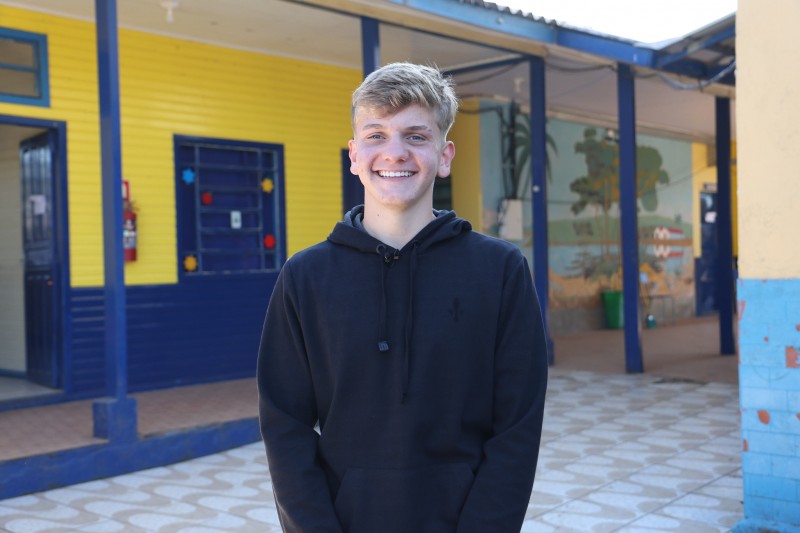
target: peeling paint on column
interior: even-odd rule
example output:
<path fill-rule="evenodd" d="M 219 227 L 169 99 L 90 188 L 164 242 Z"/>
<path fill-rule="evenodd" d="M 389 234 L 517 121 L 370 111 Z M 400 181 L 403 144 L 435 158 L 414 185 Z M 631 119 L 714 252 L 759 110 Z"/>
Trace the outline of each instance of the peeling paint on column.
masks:
<path fill-rule="evenodd" d="M 786 368 L 800 368 L 800 355 L 797 348 L 793 346 L 786 346 Z"/>

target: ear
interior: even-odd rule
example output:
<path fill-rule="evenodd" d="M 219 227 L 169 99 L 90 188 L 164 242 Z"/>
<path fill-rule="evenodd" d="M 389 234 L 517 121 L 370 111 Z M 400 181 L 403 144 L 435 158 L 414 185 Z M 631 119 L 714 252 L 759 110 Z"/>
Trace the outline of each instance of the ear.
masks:
<path fill-rule="evenodd" d="M 358 175 L 357 162 L 357 153 L 356 144 L 354 140 L 348 140 L 349 153 L 349 157 L 351 162 L 350 168 L 350 172 L 353 174 Z"/>
<path fill-rule="evenodd" d="M 441 151 L 440 158 L 440 162 L 437 174 L 437 177 L 444 178 L 450 175 L 451 167 L 451 162 L 455 155 L 455 147 L 453 141 L 446 141 Z"/>

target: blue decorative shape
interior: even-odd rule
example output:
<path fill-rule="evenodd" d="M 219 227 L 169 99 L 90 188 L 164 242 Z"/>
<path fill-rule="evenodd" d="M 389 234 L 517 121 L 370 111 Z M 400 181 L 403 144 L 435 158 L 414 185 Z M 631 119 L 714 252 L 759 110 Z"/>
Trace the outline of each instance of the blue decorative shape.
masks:
<path fill-rule="evenodd" d="M 195 179 L 195 172 L 190 168 L 183 169 L 181 178 L 185 184 L 190 185 L 194 183 Z"/>

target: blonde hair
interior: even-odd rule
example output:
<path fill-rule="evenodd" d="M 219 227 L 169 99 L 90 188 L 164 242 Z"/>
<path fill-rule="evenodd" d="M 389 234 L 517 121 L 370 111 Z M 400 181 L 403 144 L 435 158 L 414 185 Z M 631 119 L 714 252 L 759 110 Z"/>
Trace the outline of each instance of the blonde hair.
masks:
<path fill-rule="evenodd" d="M 369 74 L 352 95 L 352 121 L 354 126 L 356 112 L 360 109 L 368 109 L 391 115 L 411 105 L 417 104 L 429 108 L 434 114 L 443 139 L 445 139 L 454 122 L 458 107 L 458 101 L 452 79 L 443 75 L 437 68 L 410 63 L 403 62 L 388 64 Z"/>

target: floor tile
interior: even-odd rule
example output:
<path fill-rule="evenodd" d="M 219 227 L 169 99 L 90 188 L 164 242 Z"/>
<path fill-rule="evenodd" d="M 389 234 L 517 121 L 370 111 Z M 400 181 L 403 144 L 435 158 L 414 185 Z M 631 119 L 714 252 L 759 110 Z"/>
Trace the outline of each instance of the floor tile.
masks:
<path fill-rule="evenodd" d="M 552 369 L 537 474 L 522 532 L 583 533 L 677 531 L 694 533 L 727 531 L 742 518 L 741 438 L 739 431 L 737 386 L 674 381 L 646 375 L 621 375 Z M 263 445 L 256 443 L 193 460 L 31 495 L 0 501 L 0 530 L 37 533 L 60 531 L 142 533 L 281 532 Z"/>

